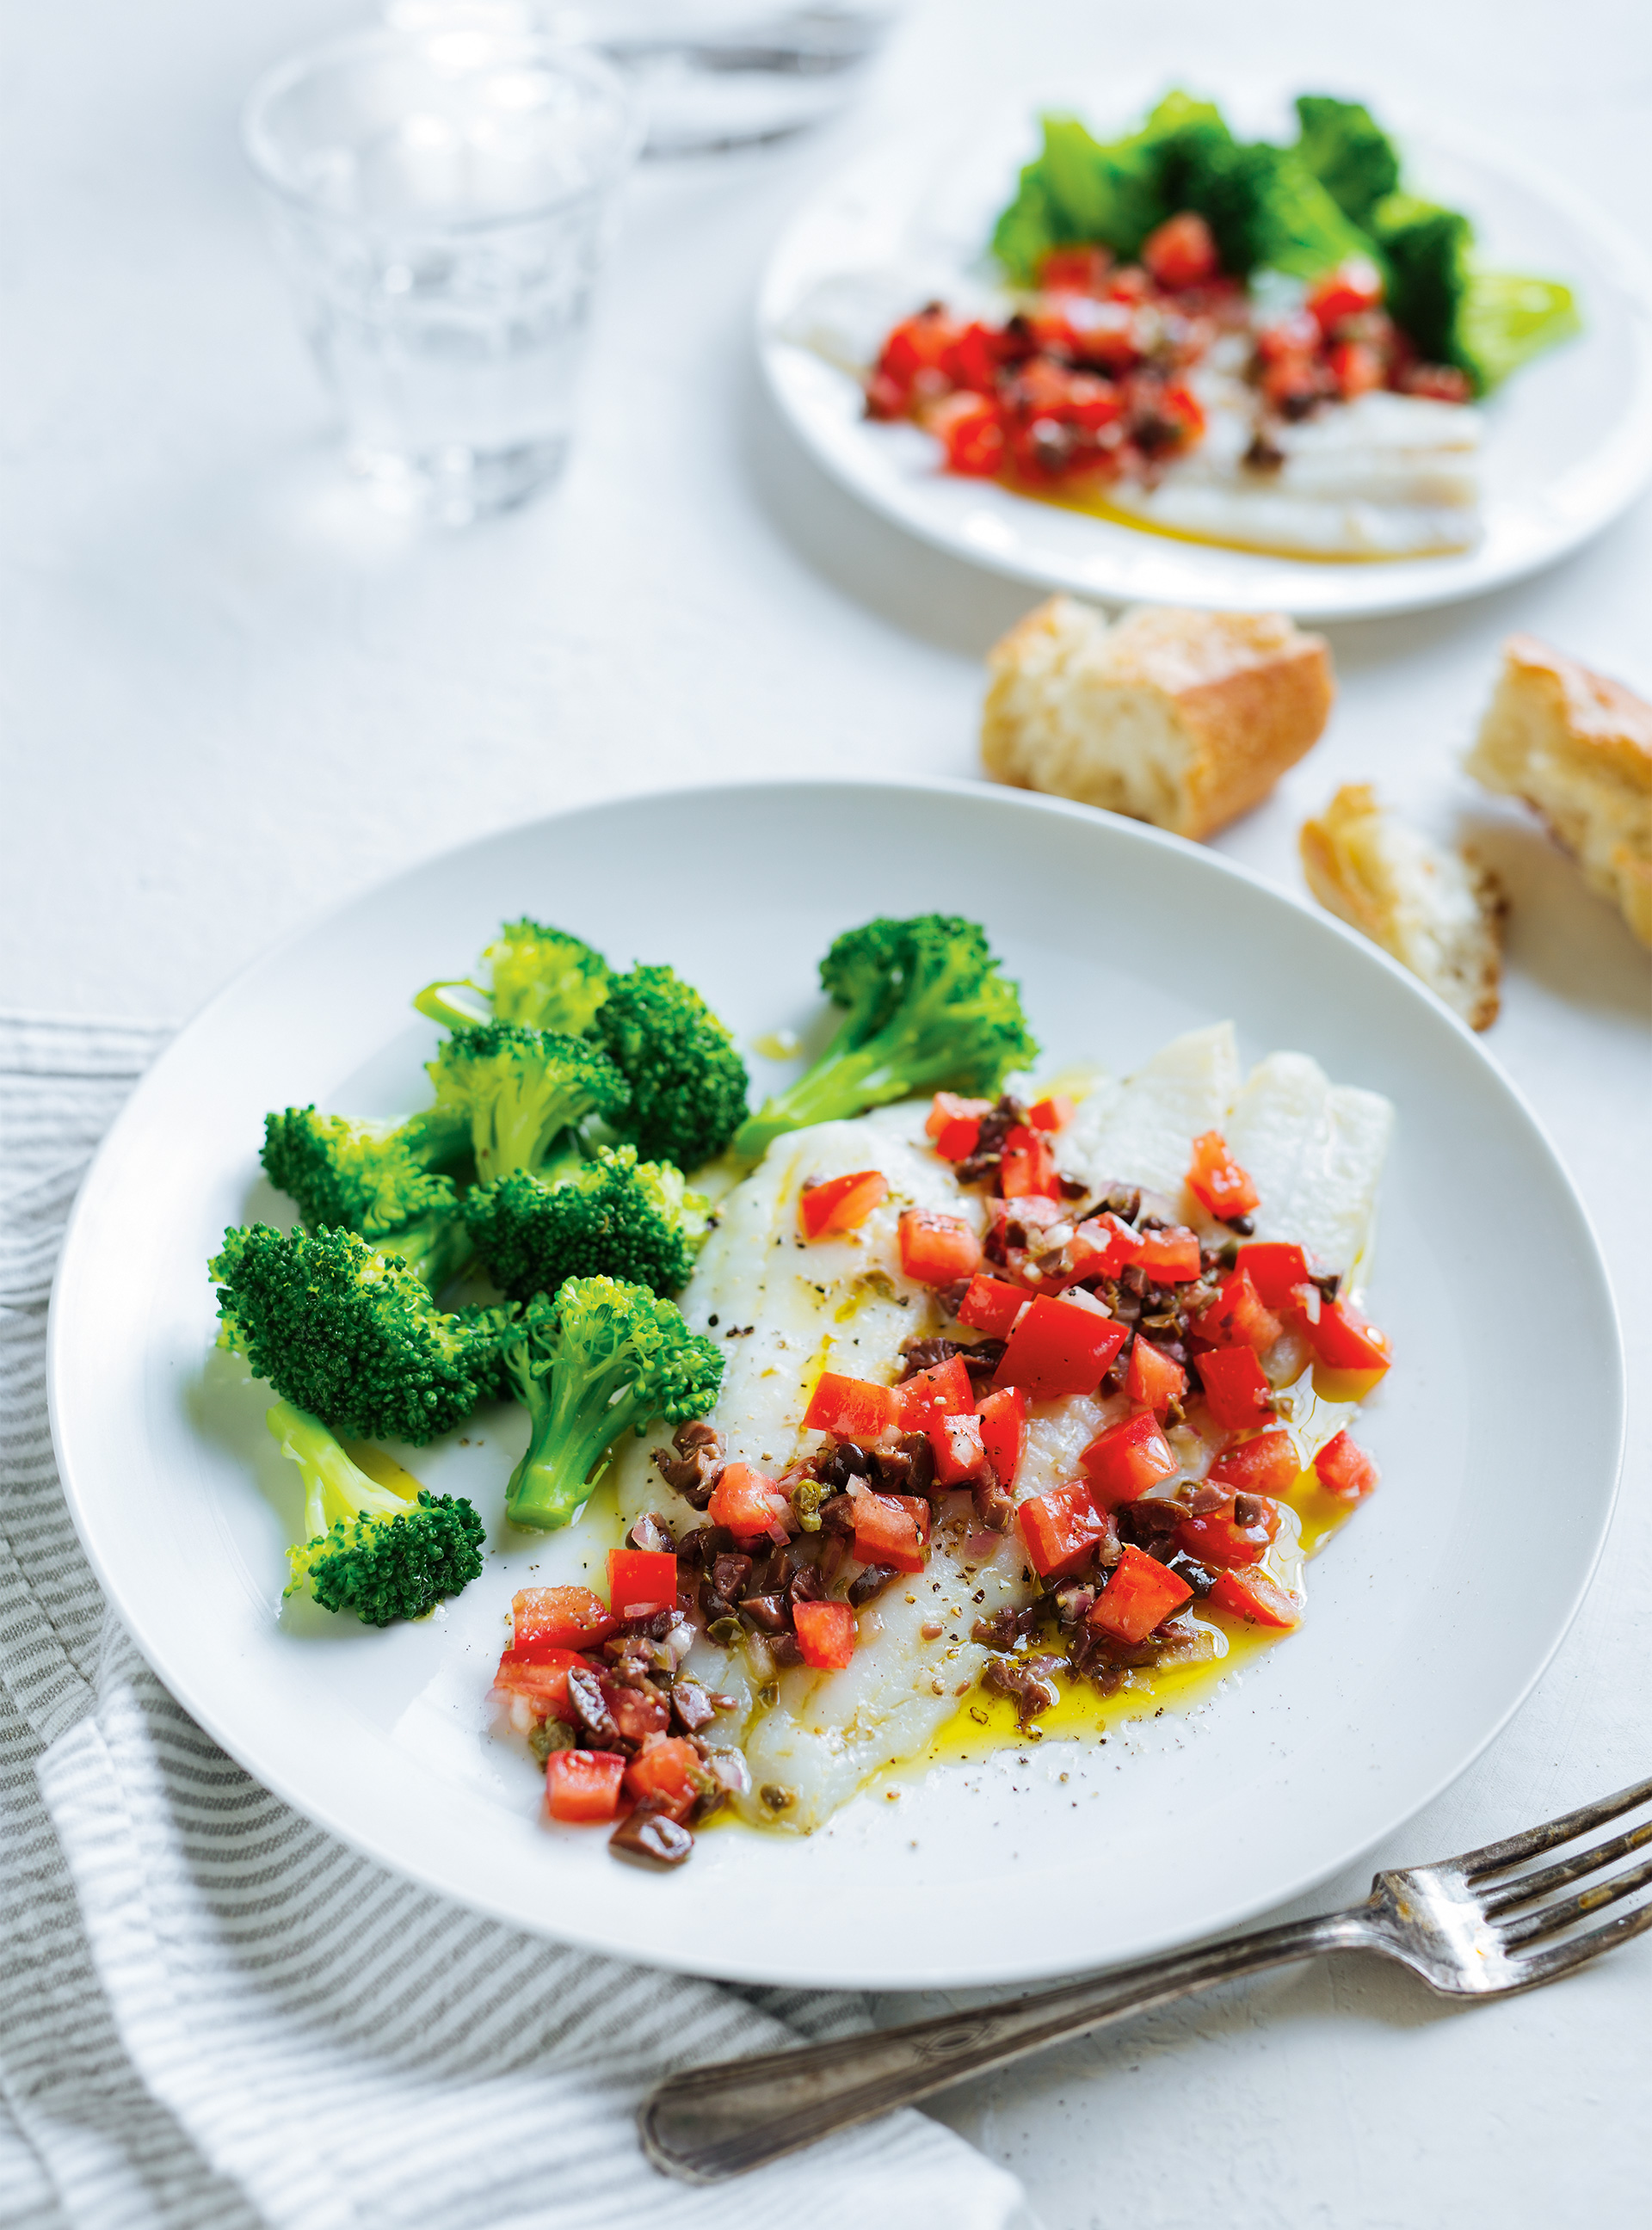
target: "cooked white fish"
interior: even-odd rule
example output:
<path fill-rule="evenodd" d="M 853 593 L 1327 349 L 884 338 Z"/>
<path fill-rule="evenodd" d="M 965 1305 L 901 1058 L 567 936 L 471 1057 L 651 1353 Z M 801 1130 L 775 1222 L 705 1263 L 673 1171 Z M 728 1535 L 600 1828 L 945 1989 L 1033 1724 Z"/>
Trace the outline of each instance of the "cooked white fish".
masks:
<path fill-rule="evenodd" d="M 712 1417 L 730 1454 L 777 1475 L 819 1443 L 801 1421 L 823 1370 L 888 1382 L 900 1375 L 901 1344 L 939 1328 L 933 1297 L 900 1273 L 897 1221 L 907 1205 L 939 1208 L 984 1228 L 985 1206 L 933 1152 L 922 1129 L 928 1104 L 915 1102 L 784 1137 L 725 1202 L 681 1305 L 691 1326 L 720 1340 L 726 1360 L 723 1388 Z M 753 1786 L 739 1805 L 748 1817 L 806 1831 L 820 1824 L 879 1769 L 920 1753 L 981 1674 L 990 1653 L 969 1638 L 975 1618 L 1029 1601 L 1035 1590 L 1019 1537 L 978 1531 L 966 1495 L 939 1506 L 927 1569 L 891 1584 L 860 1613 L 855 1659 L 842 1671 L 787 1670 L 771 1681 L 754 1677 L 743 1645 L 725 1652 L 701 1636 L 688 1664 L 710 1686 L 736 1698 L 714 1737 L 744 1748 Z M 1366 1242 L 1391 1112 L 1376 1095 L 1333 1088 L 1314 1063 L 1295 1054 L 1272 1055 L 1242 1086 L 1232 1027 L 1225 1023 L 1178 1038 L 1125 1081 L 1099 1080 L 1060 1142 L 1062 1166 L 1090 1181 L 1143 1184 L 1192 1209 L 1183 1183 L 1193 1137 L 1222 1127 L 1264 1194 L 1260 1230 L 1300 1240 L 1339 1270 L 1350 1266 Z M 1128 1409 L 1123 1397 L 1095 1395 L 1034 1405 L 1016 1491 L 1020 1500 L 1075 1477 L 1082 1447 Z M 804 1244 L 798 1236 L 798 1196 L 804 1183 L 874 1166 L 889 1180 L 890 1196 L 856 1232 Z M 686 1510 L 651 1460 L 668 1438 L 662 1429 L 623 1450 L 616 1466 L 620 1516 L 628 1525 L 651 1511 L 681 1530 Z M 1200 1474 L 1210 1453 L 1191 1432 L 1176 1435 L 1186 1476 Z"/>

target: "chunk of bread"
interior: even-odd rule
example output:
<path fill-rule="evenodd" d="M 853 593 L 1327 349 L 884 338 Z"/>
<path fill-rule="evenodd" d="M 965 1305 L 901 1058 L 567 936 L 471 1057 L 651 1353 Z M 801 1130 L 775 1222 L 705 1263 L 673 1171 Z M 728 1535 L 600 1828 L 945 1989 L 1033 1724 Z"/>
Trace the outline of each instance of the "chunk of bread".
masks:
<path fill-rule="evenodd" d="M 1493 790 L 1520 797 L 1540 815 L 1558 842 L 1576 858 L 1590 886 L 1619 906 L 1637 938 L 1652 946 L 1652 704 L 1530 636 L 1516 635 L 1505 642 L 1503 668 L 1468 763 L 1468 770 Z"/>
<path fill-rule="evenodd" d="M 1468 854 L 1447 852 L 1381 807 L 1369 784 L 1340 787 L 1322 818 L 1305 822 L 1299 840 L 1303 868 L 1313 893 L 1327 909 L 1373 940 L 1424 982 L 1475 1031 L 1487 1028 L 1499 1013 L 1503 897 L 1494 875 Z"/>
<path fill-rule="evenodd" d="M 1328 645 L 1283 616 L 1139 607 L 1113 623 L 1092 608 L 1058 596 L 1029 614 L 992 649 L 982 736 L 984 764 L 993 779 L 1111 809 L 1200 840 L 1259 802 L 1320 736 L 1333 701 L 1334 678 Z"/>

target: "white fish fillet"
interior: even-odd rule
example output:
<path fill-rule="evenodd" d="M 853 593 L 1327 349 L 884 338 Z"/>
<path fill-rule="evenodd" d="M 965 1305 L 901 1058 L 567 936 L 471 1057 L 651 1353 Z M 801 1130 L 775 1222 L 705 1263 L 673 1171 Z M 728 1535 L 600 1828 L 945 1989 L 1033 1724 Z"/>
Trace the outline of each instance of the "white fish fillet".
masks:
<path fill-rule="evenodd" d="M 926 1103 L 911 1103 L 779 1138 L 758 1169 L 728 1196 L 681 1304 L 691 1326 L 720 1339 L 727 1362 L 713 1420 L 731 1454 L 777 1474 L 817 1441 L 800 1423 L 823 1368 L 887 1382 L 897 1376 L 901 1343 L 939 1328 L 932 1296 L 900 1275 L 897 1230 L 900 1210 L 912 1203 L 986 1221 L 981 1196 L 961 1189 L 923 1136 Z M 745 1748 L 753 1787 L 739 1808 L 752 1820 L 773 1820 L 760 1795 L 765 1784 L 790 1792 L 779 1824 L 805 1833 L 820 1824 L 878 1769 L 921 1752 L 978 1678 L 989 1653 L 968 1638 L 974 1619 L 1033 1595 L 1019 1537 L 981 1535 L 961 1494 L 939 1506 L 927 1570 L 892 1583 L 859 1614 L 855 1657 L 843 1671 L 787 1670 L 765 1704 L 742 1647 L 726 1653 L 701 1636 L 688 1668 L 737 1704 L 720 1718 L 715 1739 Z M 1103 1080 L 1081 1106 L 1058 1150 L 1062 1167 L 1087 1179 L 1144 1184 L 1192 1208 L 1183 1183 L 1193 1137 L 1220 1128 L 1264 1194 L 1259 1231 L 1300 1240 L 1335 1268 L 1349 1268 L 1366 1244 L 1392 1110 L 1371 1093 L 1332 1087 L 1315 1062 L 1288 1053 L 1262 1061 L 1242 1088 L 1232 1025 L 1223 1023 L 1178 1038 L 1126 1080 Z M 1092 1396 L 1036 1405 L 1016 1488 L 1018 1500 L 1076 1476 L 1081 1449 L 1128 1408 L 1122 1396 Z M 892 1195 L 857 1233 L 804 1246 L 797 1239 L 797 1195 L 804 1182 L 872 1167 L 888 1177 Z M 652 1510 L 681 1530 L 686 1508 L 650 1461 L 663 1429 L 623 1449 L 615 1466 L 620 1513 L 625 1524 Z M 1209 1453 L 1186 1434 L 1188 1471 L 1201 1472 Z"/>

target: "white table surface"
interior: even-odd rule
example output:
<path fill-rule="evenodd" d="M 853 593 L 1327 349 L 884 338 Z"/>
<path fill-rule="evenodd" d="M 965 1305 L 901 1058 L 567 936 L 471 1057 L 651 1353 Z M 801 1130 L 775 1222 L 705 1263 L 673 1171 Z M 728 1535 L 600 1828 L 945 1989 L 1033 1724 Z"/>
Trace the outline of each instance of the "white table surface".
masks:
<path fill-rule="evenodd" d="M 874 133 L 939 106 L 1116 68 L 1219 89 L 1224 71 L 1274 70 L 1377 96 L 1385 86 L 1536 151 L 1646 234 L 1652 53 L 1638 0 L 1394 0 L 1379 10 L 1191 0 L 1140 20 L 1070 0 L 944 0 L 916 11 L 858 110 L 792 148 L 642 176 L 601 305 L 576 460 L 553 498 L 480 531 L 429 538 L 368 513 L 337 470 L 326 414 L 260 234 L 233 130 L 238 98 L 261 66 L 358 12 L 322 0 L 83 0 L 0 20 L 3 347 L 0 351 L 0 1003 L 46 1011 L 180 1019 L 268 939 L 412 860 L 512 821 L 612 793 L 776 770 L 971 772 L 984 649 L 1035 598 L 905 540 L 826 483 L 774 420 L 757 383 L 748 330 L 753 286 L 775 229 L 812 186 Z M 1347 1961 L 1295 1970 L 952 2093 L 936 2110 L 1022 2175 L 1047 2230 L 1118 2222 L 1378 2229 L 1645 2220 L 1652 1939 L 1555 1989 L 1467 2014 L 1444 2009 L 1404 1977 Z M 1339 780 L 1367 777 L 1436 830 L 1473 830 L 1513 896 L 1505 1011 L 1489 1042 L 1547 1123 L 1589 1201 L 1618 1284 L 1635 1389 L 1631 1458 L 1608 1556 L 1582 1616 L 1533 1698 L 1462 1781 L 1375 1857 L 1400 1864 L 1485 1840 L 1652 1769 L 1648 1692 L 1652 1495 L 1645 1388 L 1652 1363 L 1652 1080 L 1646 957 L 1529 822 L 1479 797 L 1456 770 L 1507 632 L 1526 628 L 1652 692 L 1652 506 L 1644 502 L 1587 552 L 1523 587 L 1449 611 L 1333 630 L 1342 694 L 1326 739 L 1221 847 L 1295 887 L 1294 830 Z M 1534 1262 L 1529 1292 L 1492 1297 L 1541 1374 L 1543 1313 L 1565 1305 Z M 1313 1903 L 1363 1892 L 1365 1866 Z"/>

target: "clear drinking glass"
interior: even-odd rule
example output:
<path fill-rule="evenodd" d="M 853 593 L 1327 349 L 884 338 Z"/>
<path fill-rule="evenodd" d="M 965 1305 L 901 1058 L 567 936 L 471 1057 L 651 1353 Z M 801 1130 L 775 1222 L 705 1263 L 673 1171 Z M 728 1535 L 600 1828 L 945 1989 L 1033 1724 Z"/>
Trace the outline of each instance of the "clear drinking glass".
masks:
<path fill-rule="evenodd" d="M 787 138 L 833 113 L 858 92 L 866 67 L 880 48 L 904 0 L 817 0 L 814 5 L 785 5 L 784 0 L 541 0 L 547 29 L 596 46 L 623 72 L 644 113 L 649 156 L 665 157 L 707 152 Z"/>
<path fill-rule="evenodd" d="M 245 143 L 319 369 L 342 406 L 351 461 L 392 504 L 455 524 L 520 502 L 555 477 L 565 456 L 593 284 L 612 221 L 617 186 L 636 154 L 641 130 L 623 84 L 599 56 L 506 28 L 472 24 L 411 34 L 381 29 L 342 40 L 277 66 L 252 92 L 242 122 Z"/>

